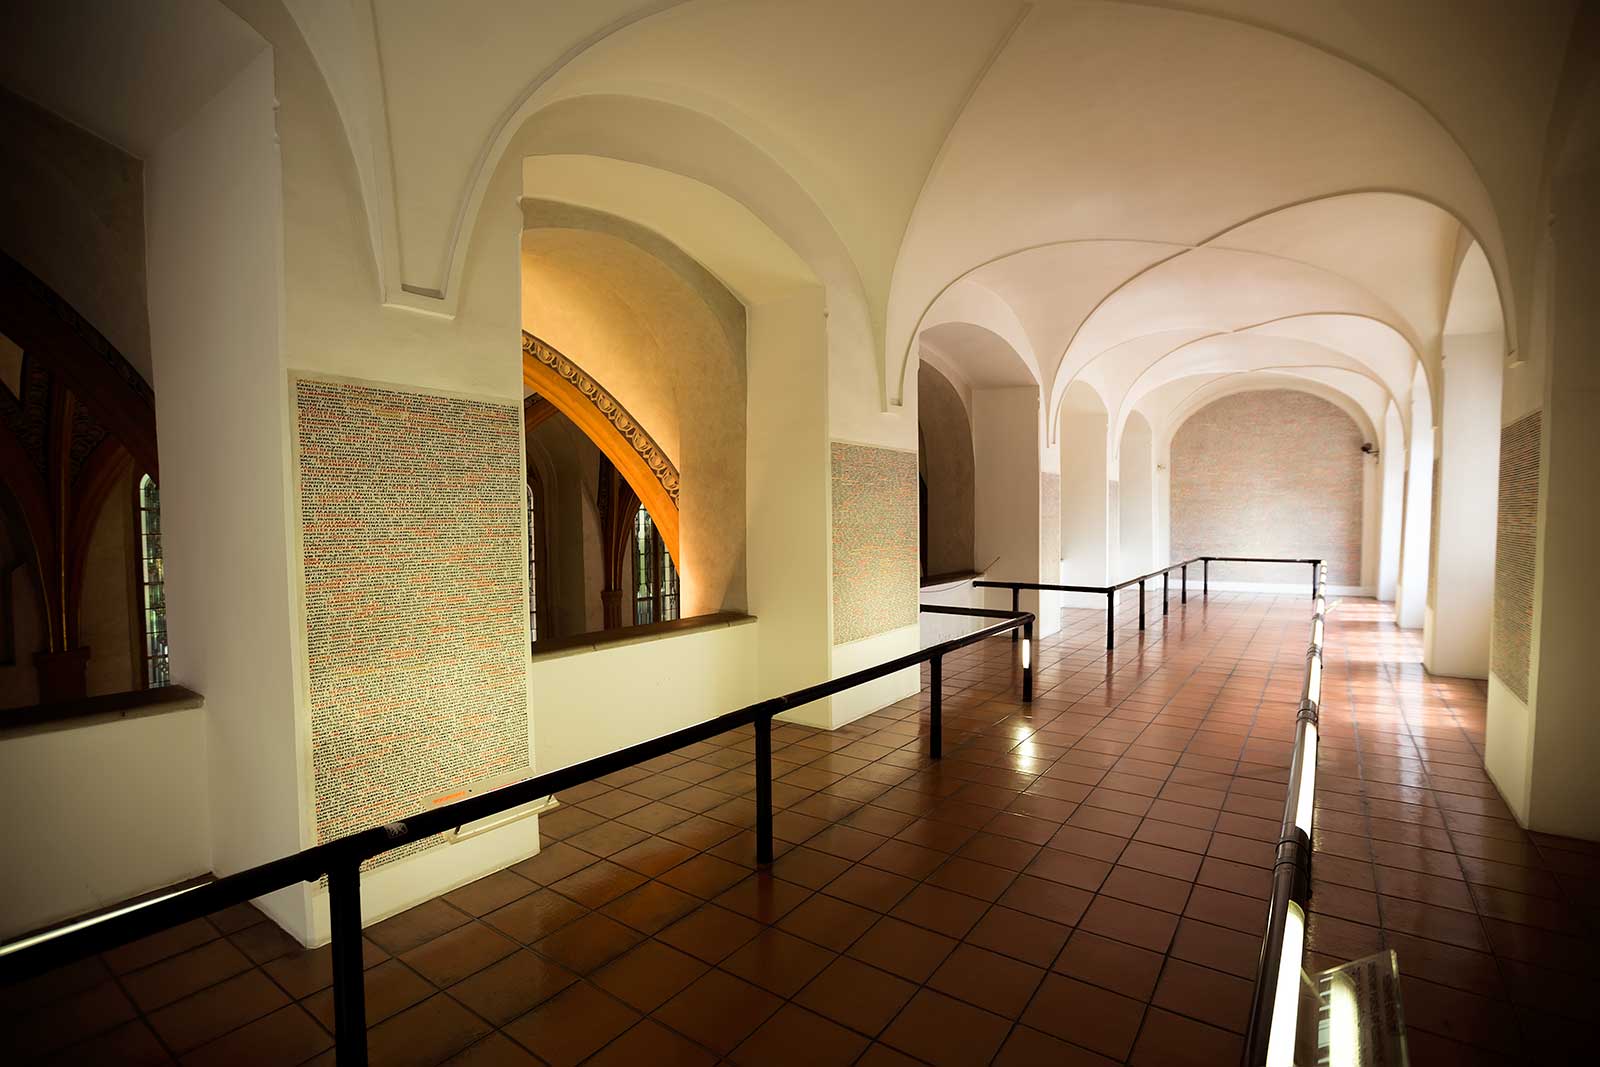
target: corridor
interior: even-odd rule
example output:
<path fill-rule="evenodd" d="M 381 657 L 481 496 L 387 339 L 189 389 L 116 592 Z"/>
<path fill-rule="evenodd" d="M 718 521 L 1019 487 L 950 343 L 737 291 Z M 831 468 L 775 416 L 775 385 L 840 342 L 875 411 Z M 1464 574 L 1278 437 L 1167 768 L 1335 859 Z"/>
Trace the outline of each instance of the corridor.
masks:
<path fill-rule="evenodd" d="M 1142 642 L 1126 602 L 1116 652 L 1106 654 L 1101 612 L 1067 610 L 1062 631 L 1038 644 L 1035 702 L 1019 704 L 1015 645 L 998 638 L 945 660 L 945 759 L 926 759 L 926 692 L 832 733 L 781 724 L 774 734 L 777 860 L 769 873 L 753 869 L 752 737 L 735 733 L 569 793 L 541 821 L 542 853 L 367 929 L 367 994 L 374 1064 L 558 1064 L 1236 1064 L 1264 918 L 1311 611 L 1304 597 L 1216 593 L 1162 615 L 1158 597 Z M 1328 629 L 1307 969 L 1315 970 L 1390 947 L 1398 952 L 1413 1065 L 1568 1061 L 1558 1043 L 1593 1000 L 1582 969 L 1597 940 L 1591 916 L 1600 846 L 1521 832 L 1483 770 L 1483 686 L 1422 673 L 1418 633 L 1398 630 L 1377 601 L 1337 600 Z M 327 949 L 306 952 L 254 909 L 242 906 L 7 990 L 0 1041 L 32 1062 L 225 1064 L 333 1062 Z"/>

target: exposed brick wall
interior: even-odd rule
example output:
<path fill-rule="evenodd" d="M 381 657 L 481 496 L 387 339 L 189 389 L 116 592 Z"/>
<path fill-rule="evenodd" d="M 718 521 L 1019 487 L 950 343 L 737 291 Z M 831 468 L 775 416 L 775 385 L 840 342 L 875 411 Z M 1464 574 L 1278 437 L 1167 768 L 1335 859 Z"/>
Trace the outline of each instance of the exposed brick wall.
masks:
<path fill-rule="evenodd" d="M 1541 412 L 1536 411 L 1502 428 L 1500 449 L 1495 582 L 1491 670 L 1524 704 L 1528 701 L 1535 580 L 1541 437 Z"/>
<path fill-rule="evenodd" d="M 918 456 L 912 453 L 835 441 L 831 446 L 834 644 L 842 644 L 918 623 L 919 527 Z"/>
<path fill-rule="evenodd" d="M 1203 554 L 1319 558 L 1327 560 L 1331 585 L 1358 585 L 1361 577 L 1363 437 L 1355 422 L 1333 403 L 1293 389 L 1243 392 L 1222 398 L 1197 411 L 1178 429 L 1171 447 L 1171 546 L 1174 560 Z M 1308 583 L 1309 567 L 1214 563 L 1210 577 L 1221 580 Z"/>

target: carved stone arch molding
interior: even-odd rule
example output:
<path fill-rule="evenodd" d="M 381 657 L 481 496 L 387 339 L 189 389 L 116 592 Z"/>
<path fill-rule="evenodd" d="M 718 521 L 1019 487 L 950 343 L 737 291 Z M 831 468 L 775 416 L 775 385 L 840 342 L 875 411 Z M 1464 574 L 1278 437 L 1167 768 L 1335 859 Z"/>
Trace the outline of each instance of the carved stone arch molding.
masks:
<path fill-rule="evenodd" d="M 529 332 L 522 331 L 522 363 L 524 384 L 573 421 L 610 461 L 635 492 L 655 524 L 675 564 L 681 566 L 679 555 L 679 471 L 654 439 L 610 392 L 568 357 Z"/>

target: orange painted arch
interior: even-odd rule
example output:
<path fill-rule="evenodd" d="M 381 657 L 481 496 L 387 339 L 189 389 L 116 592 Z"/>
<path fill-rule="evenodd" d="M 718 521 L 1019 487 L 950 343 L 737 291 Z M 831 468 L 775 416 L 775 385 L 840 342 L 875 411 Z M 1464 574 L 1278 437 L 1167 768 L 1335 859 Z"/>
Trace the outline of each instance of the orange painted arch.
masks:
<path fill-rule="evenodd" d="M 575 383 L 533 355 L 529 348 L 536 345 L 555 355 L 610 398 L 609 392 L 596 380 L 541 340 L 524 331 L 522 365 L 524 384 L 542 397 L 574 423 L 606 457 L 634 491 L 651 517 L 675 565 L 679 565 L 680 514 L 675 494 L 678 471 L 668 463 L 672 492 L 646 458 L 646 454 Z M 638 430 L 650 447 L 659 451 L 648 431 L 619 405 L 615 405 L 627 422 Z"/>

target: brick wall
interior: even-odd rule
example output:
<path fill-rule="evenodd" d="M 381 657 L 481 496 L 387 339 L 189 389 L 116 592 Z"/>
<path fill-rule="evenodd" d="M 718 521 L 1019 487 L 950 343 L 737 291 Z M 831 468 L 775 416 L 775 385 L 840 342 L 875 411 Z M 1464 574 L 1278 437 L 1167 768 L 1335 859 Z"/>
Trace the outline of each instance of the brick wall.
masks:
<path fill-rule="evenodd" d="M 1192 415 L 1178 429 L 1171 446 L 1171 547 L 1174 560 L 1205 554 L 1322 558 L 1328 561 L 1330 584 L 1359 586 L 1361 573 L 1363 478 L 1362 433 L 1352 419 L 1332 403 L 1293 389 L 1244 392 L 1221 398 Z M 1210 569 L 1213 579 L 1256 582 L 1309 582 L 1309 568 L 1266 565 L 1216 564 Z"/>
<path fill-rule="evenodd" d="M 918 623 L 919 563 L 918 456 L 914 453 L 842 442 L 831 443 L 834 644 L 842 644 Z"/>
<path fill-rule="evenodd" d="M 1492 671 L 1524 704 L 1528 701 L 1535 588 L 1542 414 L 1537 410 L 1501 429 L 1492 655 Z"/>

